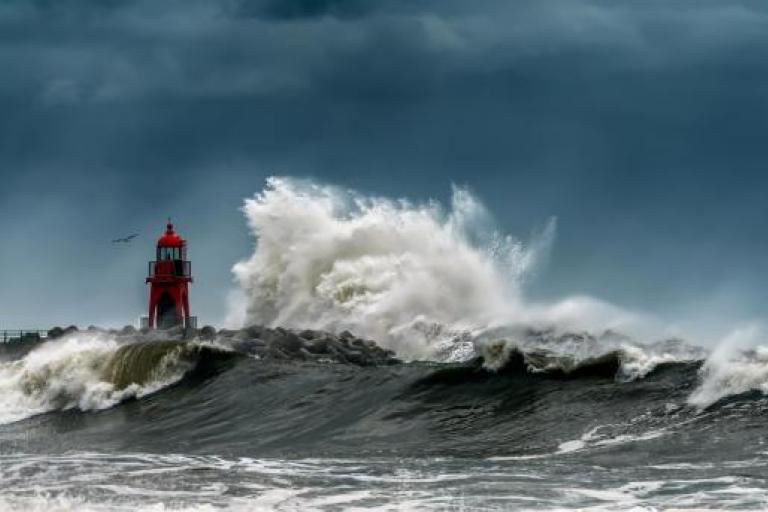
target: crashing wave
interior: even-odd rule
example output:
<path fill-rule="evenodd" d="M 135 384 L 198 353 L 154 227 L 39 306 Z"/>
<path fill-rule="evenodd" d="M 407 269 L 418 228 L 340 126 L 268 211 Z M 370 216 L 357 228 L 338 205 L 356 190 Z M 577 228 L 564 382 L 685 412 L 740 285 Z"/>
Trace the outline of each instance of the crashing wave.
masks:
<path fill-rule="evenodd" d="M 436 203 L 416 204 L 407 201 L 364 196 L 355 192 L 286 178 L 269 178 L 265 190 L 245 202 L 244 213 L 258 243 L 252 256 L 232 268 L 243 296 L 231 312 L 230 319 L 239 326 L 255 324 L 301 329 L 308 328 L 336 332 L 347 330 L 374 340 L 406 359 L 450 361 L 472 358 L 471 344 L 455 333 L 469 333 L 469 338 L 494 326 L 555 326 L 564 330 L 607 328 L 623 330 L 641 318 L 605 303 L 585 297 L 572 297 L 550 305 L 527 303 L 522 296 L 522 284 L 545 259 L 555 235 L 554 219 L 527 244 L 493 230 L 491 217 L 481 203 L 465 190 L 455 187 L 451 207 L 447 212 Z"/>
<path fill-rule="evenodd" d="M 19 359 L 0 363 L 0 424 L 6 424 L 48 411 L 75 409 L 85 411 L 109 408 L 127 399 L 142 397 L 175 383 L 196 366 L 200 359 L 202 347 L 179 341 L 130 342 L 121 337 L 96 331 L 74 333 L 56 340 L 41 344 Z"/>
<path fill-rule="evenodd" d="M 202 328 L 191 341 L 185 338 L 182 330 L 139 332 L 129 328 L 122 331 L 104 331 L 94 328 L 84 332 L 72 327 L 67 333 L 41 344 L 35 344 L 30 351 L 13 360 L 0 363 L 0 425 L 52 410 L 78 409 L 84 411 L 109 408 L 129 398 L 140 398 L 177 382 L 189 375 L 207 376 L 224 368 L 217 363 L 247 356 L 266 360 L 348 364 L 360 366 L 389 365 L 399 362 L 392 351 L 382 349 L 375 342 L 357 337 L 346 331 L 336 335 L 327 332 L 308 330 L 298 331 L 253 326 L 240 330 L 216 330 L 211 327 Z"/>
<path fill-rule="evenodd" d="M 622 381 L 630 381 L 644 377 L 661 365 L 700 361 L 706 358 L 707 352 L 703 349 L 675 339 L 649 344 L 638 343 L 625 336 L 609 331 L 597 336 L 586 333 L 568 333 L 558 334 L 551 331 L 539 331 L 527 330 L 513 333 L 506 329 L 486 332 L 474 341 L 475 348 L 482 360 L 483 367 L 493 372 L 521 362 L 529 372 L 569 375 L 577 375 L 583 373 L 595 373 L 599 367 L 601 372 Z"/>
<path fill-rule="evenodd" d="M 737 395 L 752 391 L 758 391 L 768 395 L 768 347 L 762 346 L 751 350 L 743 351 L 727 357 L 719 357 L 715 354 L 705 362 L 701 370 L 701 381 L 699 385 L 690 396 L 688 402 L 692 405 L 699 407 L 706 407 L 725 397 Z"/>

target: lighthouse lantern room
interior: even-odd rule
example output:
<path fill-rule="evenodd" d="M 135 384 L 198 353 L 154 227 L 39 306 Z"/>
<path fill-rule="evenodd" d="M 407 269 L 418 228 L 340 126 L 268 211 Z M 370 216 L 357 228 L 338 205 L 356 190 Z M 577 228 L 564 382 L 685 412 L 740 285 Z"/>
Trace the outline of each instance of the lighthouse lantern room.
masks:
<path fill-rule="evenodd" d="M 188 328 L 196 328 L 196 318 L 191 316 L 189 301 L 188 285 L 193 281 L 191 274 L 191 262 L 187 260 L 187 250 L 186 241 L 175 232 L 173 225 L 169 219 L 165 232 L 157 241 L 156 260 L 149 262 L 148 276 L 145 281 L 150 285 L 148 317 L 142 319 L 142 326 L 152 328 L 165 329 L 177 326 Z"/>

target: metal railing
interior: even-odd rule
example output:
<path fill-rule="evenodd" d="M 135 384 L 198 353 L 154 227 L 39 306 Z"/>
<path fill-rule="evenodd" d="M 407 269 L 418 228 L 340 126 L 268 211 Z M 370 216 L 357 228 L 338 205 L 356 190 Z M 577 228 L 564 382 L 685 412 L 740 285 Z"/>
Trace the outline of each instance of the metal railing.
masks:
<path fill-rule="evenodd" d="M 16 329 L 14 330 L 0 330 L 0 343 L 10 343 L 34 341 L 39 341 L 48 337 L 48 331 L 36 329 Z"/>
<path fill-rule="evenodd" d="M 191 261 L 181 260 L 157 260 L 148 262 L 148 277 L 150 278 L 166 276 L 183 277 L 191 277 Z"/>

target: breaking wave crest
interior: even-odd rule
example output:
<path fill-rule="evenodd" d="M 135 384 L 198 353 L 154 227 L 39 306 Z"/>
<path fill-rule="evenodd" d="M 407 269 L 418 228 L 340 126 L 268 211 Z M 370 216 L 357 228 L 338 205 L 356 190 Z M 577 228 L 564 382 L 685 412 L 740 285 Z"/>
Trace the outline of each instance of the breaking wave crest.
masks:
<path fill-rule="evenodd" d="M 406 359 L 460 360 L 475 356 L 472 340 L 493 328 L 519 326 L 567 331 L 616 329 L 627 331 L 642 318 L 589 297 L 573 297 L 551 304 L 536 304 L 523 300 L 522 285 L 546 259 L 555 234 L 554 218 L 527 243 L 494 230 L 490 214 L 466 189 L 454 188 L 451 206 L 447 211 L 434 201 L 418 205 L 408 201 L 365 196 L 351 191 L 285 178 L 269 178 L 265 190 L 246 201 L 243 210 L 258 243 L 252 256 L 232 267 L 244 299 L 235 303 L 228 319 L 239 326 L 257 324 L 295 328 L 312 328 L 336 332 L 347 330 L 372 339 Z"/>
<path fill-rule="evenodd" d="M 246 201 L 244 211 L 258 242 L 251 257 L 233 267 L 244 297 L 232 317 L 247 328 L 209 332 L 209 340 L 254 360 L 368 366 L 395 365 L 402 359 L 426 359 L 433 362 L 458 363 L 469 375 L 480 366 L 482 375 L 517 373 L 558 377 L 605 376 L 621 382 L 638 381 L 665 365 L 682 364 L 687 375 L 698 371 L 698 387 L 689 389 L 688 405 L 707 406 L 723 397 L 758 389 L 768 394 L 768 349 L 758 349 L 725 359 L 677 339 L 646 343 L 645 338 L 621 334 L 647 319 L 593 299 L 575 296 L 550 304 L 533 303 L 525 299 L 522 285 L 546 257 L 554 236 L 554 221 L 526 243 L 493 231 L 489 213 L 465 190 L 456 188 L 448 212 L 433 202 L 422 204 L 364 196 L 335 188 L 282 178 L 271 178 L 263 192 Z M 92 410 L 108 408 L 126 399 L 141 397 L 177 382 L 221 348 L 148 335 L 115 336 L 102 332 L 77 332 L 53 343 L 44 343 L 17 361 L 0 363 L 0 425 L 44 412 L 69 409 Z"/>
<path fill-rule="evenodd" d="M 0 424 L 5 424 L 49 411 L 75 409 L 86 411 L 109 408 L 127 399 L 142 397 L 177 382 L 195 366 L 197 348 L 182 342 L 166 342 L 160 341 L 125 344 L 103 333 L 79 333 L 41 345 L 19 360 L 0 363 Z"/>
<path fill-rule="evenodd" d="M 688 399 L 690 404 L 700 407 L 706 407 L 725 397 L 737 395 L 753 391 L 758 391 L 764 394 L 768 394 L 768 347 L 761 346 L 751 350 L 745 351 L 724 359 L 719 358 L 716 353 L 706 361 L 701 371 L 701 383 Z"/>
<path fill-rule="evenodd" d="M 571 333 L 557 334 L 550 331 L 540 332 L 529 330 L 515 334 L 507 332 L 486 332 L 474 341 L 475 349 L 479 354 L 486 369 L 496 371 L 510 366 L 523 365 L 527 371 L 534 373 L 553 373 L 567 375 L 589 374 L 600 368 L 602 373 L 614 377 L 620 381 L 629 381 L 644 377 L 661 365 L 702 361 L 708 353 L 703 349 L 675 339 L 649 344 L 640 344 L 624 336 L 608 331 L 599 336 L 594 336 L 587 333 Z"/>

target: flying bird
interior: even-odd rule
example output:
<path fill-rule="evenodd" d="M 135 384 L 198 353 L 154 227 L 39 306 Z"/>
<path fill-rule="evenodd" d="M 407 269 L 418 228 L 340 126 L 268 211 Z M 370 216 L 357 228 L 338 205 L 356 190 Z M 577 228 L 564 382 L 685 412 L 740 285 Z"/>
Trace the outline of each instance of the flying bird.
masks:
<path fill-rule="evenodd" d="M 122 238 L 113 239 L 112 241 L 113 245 L 115 243 L 128 243 L 130 242 L 139 235 L 134 233 Z"/>

